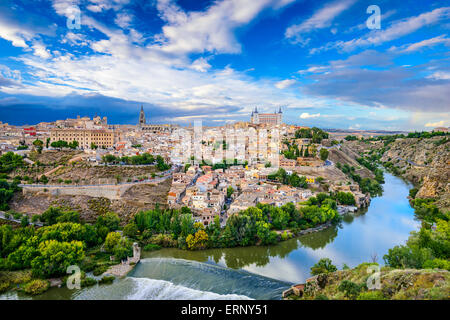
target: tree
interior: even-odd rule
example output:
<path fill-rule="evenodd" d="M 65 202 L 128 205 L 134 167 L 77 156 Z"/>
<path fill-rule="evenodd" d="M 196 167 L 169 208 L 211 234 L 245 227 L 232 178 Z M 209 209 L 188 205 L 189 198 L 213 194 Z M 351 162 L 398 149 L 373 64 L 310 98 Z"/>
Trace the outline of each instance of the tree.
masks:
<path fill-rule="evenodd" d="M 83 244 L 81 241 L 61 242 L 54 240 L 48 240 L 40 243 L 38 247 L 39 255 L 31 261 L 32 273 L 38 276 L 50 277 L 57 275 L 65 275 L 68 266 L 78 264 L 83 260 L 84 256 Z"/>
<path fill-rule="evenodd" d="M 120 243 L 121 237 L 120 233 L 116 232 L 110 232 L 106 237 L 104 245 L 105 250 L 108 252 L 113 253 L 114 248 Z"/>
<path fill-rule="evenodd" d="M 90 148 L 94 150 L 96 150 L 98 147 L 95 143 L 91 142 Z"/>
<path fill-rule="evenodd" d="M 34 142 L 33 140 L 33 145 L 35 146 L 37 151 L 39 152 L 37 153 L 41 153 L 43 148 L 43 141 L 38 139 L 37 138 Z"/>
<path fill-rule="evenodd" d="M 328 258 L 322 258 L 312 267 L 311 268 L 311 273 L 312 275 L 316 275 L 324 273 L 328 273 L 337 271 L 337 267 L 333 265 L 331 260 Z"/>
<path fill-rule="evenodd" d="M 336 198 L 339 203 L 343 205 L 355 205 L 356 202 L 354 196 L 351 192 L 343 192 L 341 191 L 337 193 Z"/>
<path fill-rule="evenodd" d="M 47 150 L 49 148 L 50 140 L 52 139 L 48 138 L 46 140 L 46 146 Z"/>
<path fill-rule="evenodd" d="M 320 151 L 320 158 L 322 161 L 326 161 L 328 157 L 329 153 L 329 151 L 327 149 L 323 148 L 321 148 Z"/>
<path fill-rule="evenodd" d="M 19 167 L 22 167 L 24 164 L 23 157 L 19 155 L 12 152 L 7 152 L 0 157 L 0 173 L 8 173 Z"/>
<path fill-rule="evenodd" d="M 186 242 L 190 250 L 201 249 L 205 249 L 208 241 L 208 235 L 203 229 L 197 231 L 194 235 L 190 234 L 186 237 Z"/>
<path fill-rule="evenodd" d="M 70 142 L 68 146 L 72 149 L 76 149 L 79 145 L 78 141 L 75 140 L 71 142 L 71 144 Z"/>
<path fill-rule="evenodd" d="M 107 227 L 110 231 L 114 231 L 118 229 L 119 228 L 120 220 L 119 216 L 116 213 L 112 212 L 107 212 L 107 213 L 97 218 L 96 225 L 99 225 Z"/>
<path fill-rule="evenodd" d="M 135 238 L 138 232 L 138 230 L 137 225 L 133 222 L 126 224 L 123 230 L 123 235 L 131 238 Z"/>
<path fill-rule="evenodd" d="M 49 180 L 48 179 L 45 175 L 42 175 L 40 179 L 40 182 L 44 184 L 47 184 Z"/>
<path fill-rule="evenodd" d="M 25 227 L 29 225 L 29 219 L 27 215 L 23 215 L 21 219 L 21 227 Z"/>
<path fill-rule="evenodd" d="M 346 297 L 352 299 L 356 299 L 357 295 L 358 296 L 362 289 L 364 285 L 359 285 L 351 281 L 347 280 L 344 280 L 339 284 L 338 289 L 339 291 L 344 292 Z"/>
<path fill-rule="evenodd" d="M 229 186 L 227 189 L 227 198 L 230 198 L 231 196 L 234 192 L 234 190 L 232 186 Z"/>

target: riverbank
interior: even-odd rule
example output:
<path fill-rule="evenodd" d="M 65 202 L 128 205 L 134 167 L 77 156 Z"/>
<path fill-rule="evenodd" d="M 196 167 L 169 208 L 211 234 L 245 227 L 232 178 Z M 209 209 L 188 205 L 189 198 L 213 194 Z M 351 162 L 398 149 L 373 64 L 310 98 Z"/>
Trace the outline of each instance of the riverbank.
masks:
<path fill-rule="evenodd" d="M 397 269 L 386 267 L 381 268 L 379 274 L 379 283 L 374 282 L 368 284 L 375 286 L 374 290 L 368 290 L 367 285 L 367 271 L 370 266 L 375 264 L 363 263 L 356 268 L 321 274 L 307 279 L 305 283 L 296 285 L 283 292 L 282 297 L 286 300 L 325 300 L 329 299 L 338 300 L 446 300 L 450 299 L 450 272 L 445 270 L 429 269 Z"/>

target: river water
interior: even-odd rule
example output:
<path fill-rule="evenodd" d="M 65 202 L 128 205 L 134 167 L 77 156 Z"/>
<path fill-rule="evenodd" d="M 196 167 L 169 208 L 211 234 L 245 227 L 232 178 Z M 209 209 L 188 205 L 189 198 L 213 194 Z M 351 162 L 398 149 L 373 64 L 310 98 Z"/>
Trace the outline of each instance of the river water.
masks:
<path fill-rule="evenodd" d="M 193 252 L 175 249 L 165 249 L 143 254 L 143 259 L 125 279 L 118 279 L 111 285 L 98 285 L 80 290 L 69 290 L 65 288 L 53 288 L 35 299 L 280 299 L 282 291 L 294 283 L 303 283 L 310 275 L 310 268 L 321 258 L 328 257 L 340 269 L 345 263 L 350 267 L 354 267 L 363 262 L 376 261 L 383 264 L 383 255 L 393 246 L 405 243 L 410 232 L 419 228 L 419 224 L 415 219 L 407 198 L 411 185 L 386 172 L 383 196 L 372 199 L 369 210 L 352 215 L 346 215 L 341 224 L 322 231 L 282 242 L 277 245 L 239 248 L 215 249 Z M 1 295 L 0 299 L 27 299 L 28 297 L 12 292 Z"/>

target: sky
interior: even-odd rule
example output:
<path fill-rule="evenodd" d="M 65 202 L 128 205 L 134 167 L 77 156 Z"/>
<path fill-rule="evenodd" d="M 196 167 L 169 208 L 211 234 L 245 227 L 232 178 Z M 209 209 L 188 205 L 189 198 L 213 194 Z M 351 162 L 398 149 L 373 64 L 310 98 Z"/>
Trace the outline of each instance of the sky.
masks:
<path fill-rule="evenodd" d="M 249 121 L 251 112 L 256 106 L 260 112 L 272 112 L 282 107 L 284 123 L 325 128 L 386 130 L 431 130 L 435 127 L 450 126 L 450 2 L 444 1 L 374 0 L 178 0 L 0 0 L 0 120 L 15 125 L 33 124 L 76 116 L 106 116 L 111 124 L 134 124 L 138 121 L 140 106 L 143 105 L 148 123 L 174 123 L 185 125 L 200 119 L 204 125 L 222 125 L 236 121 Z"/>

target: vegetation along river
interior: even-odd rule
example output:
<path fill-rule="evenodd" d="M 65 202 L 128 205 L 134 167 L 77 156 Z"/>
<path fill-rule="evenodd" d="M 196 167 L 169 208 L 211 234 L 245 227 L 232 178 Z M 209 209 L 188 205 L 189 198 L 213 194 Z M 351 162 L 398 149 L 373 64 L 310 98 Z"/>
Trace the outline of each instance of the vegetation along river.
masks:
<path fill-rule="evenodd" d="M 406 241 L 410 232 L 419 228 L 419 224 L 415 219 L 407 198 L 410 185 L 399 178 L 385 172 L 384 195 L 373 199 L 367 211 L 352 215 L 346 215 L 340 225 L 329 228 L 323 231 L 306 235 L 271 246 L 250 247 L 196 251 L 187 251 L 176 249 L 165 249 L 143 254 L 143 259 L 125 279 L 116 279 L 112 285 L 98 285 L 80 290 L 69 290 L 65 288 L 54 288 L 33 299 L 260 299 L 280 299 L 282 291 L 294 283 L 303 283 L 310 275 L 310 269 L 320 258 L 327 257 L 340 269 L 344 263 L 351 267 L 376 259 L 378 263 L 383 263 L 382 257 L 389 249 Z M 12 292 L 0 296 L 7 299 L 31 299 L 28 297 Z"/>

